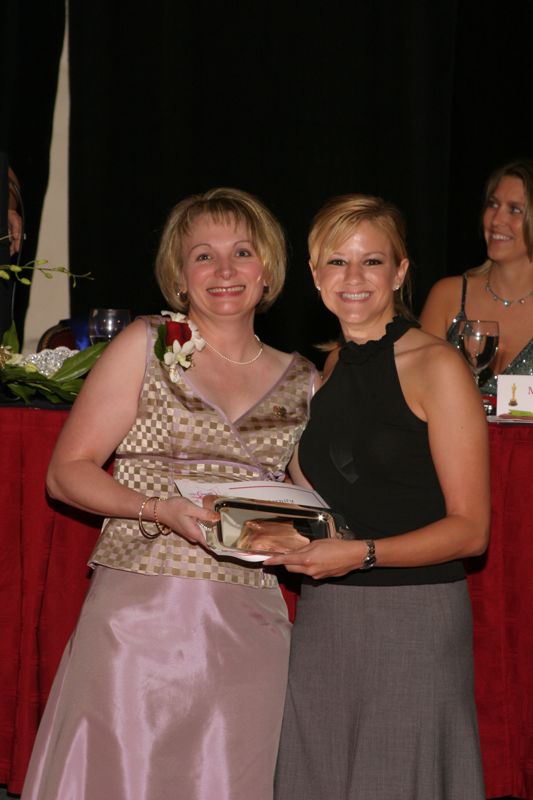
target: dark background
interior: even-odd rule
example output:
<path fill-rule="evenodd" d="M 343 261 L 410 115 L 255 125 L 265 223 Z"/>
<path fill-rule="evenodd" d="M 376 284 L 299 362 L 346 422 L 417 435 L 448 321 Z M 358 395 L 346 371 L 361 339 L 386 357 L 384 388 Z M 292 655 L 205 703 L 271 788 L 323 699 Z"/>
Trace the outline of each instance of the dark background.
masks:
<path fill-rule="evenodd" d="M 533 154 L 530 100 L 533 69 L 533 1 L 517 0 L 507 7 L 484 0 L 362 0 L 304 3 L 299 0 L 212 2 L 165 0 L 135 7 L 123 0 L 70 0 L 69 11 L 71 102 L 70 171 L 70 270 L 94 273 L 95 281 L 80 281 L 71 296 L 73 314 L 85 314 L 90 306 L 129 307 L 136 313 L 159 311 L 164 306 L 151 272 L 160 229 L 171 206 L 185 195 L 219 185 L 233 185 L 259 195 L 284 223 L 291 245 L 289 273 L 284 296 L 257 325 L 262 338 L 285 349 L 298 349 L 316 359 L 312 344 L 334 335 L 335 324 L 316 299 L 307 268 L 306 237 L 310 219 L 326 198 L 334 194 L 357 191 L 379 194 L 397 203 L 407 216 L 410 250 L 415 266 L 415 311 L 419 310 L 430 286 L 444 274 L 455 274 L 484 260 L 479 221 L 482 186 L 489 172 L 505 160 Z M 47 180 L 52 115 L 65 17 L 64 3 L 59 0 L 4 0 L 2 7 L 2 64 L 0 148 L 6 150 L 23 188 L 28 236 L 23 261 L 32 258 Z"/>

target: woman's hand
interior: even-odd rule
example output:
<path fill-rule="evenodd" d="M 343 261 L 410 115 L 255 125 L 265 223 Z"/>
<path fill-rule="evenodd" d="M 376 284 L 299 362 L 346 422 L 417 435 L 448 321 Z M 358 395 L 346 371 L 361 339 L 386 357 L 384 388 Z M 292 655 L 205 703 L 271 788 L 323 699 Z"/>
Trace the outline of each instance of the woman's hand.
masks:
<path fill-rule="evenodd" d="M 8 209 L 8 230 L 10 242 L 10 255 L 12 256 L 19 252 L 21 244 L 22 230 L 22 220 L 16 209 Z"/>
<path fill-rule="evenodd" d="M 272 566 L 283 565 L 290 572 L 305 574 L 314 579 L 322 579 L 332 577 L 340 577 L 360 567 L 367 552 L 366 542 L 355 540 L 346 541 L 335 539 L 323 539 L 314 542 L 290 554 L 277 556 L 270 558 L 264 562 L 264 566 Z"/>
<path fill-rule="evenodd" d="M 157 515 L 159 523 L 166 526 L 190 542 L 203 545 L 207 544 L 199 522 L 209 526 L 217 522 L 219 518 L 219 514 L 207 508 L 201 507 L 182 497 L 174 496 L 157 502 Z"/>

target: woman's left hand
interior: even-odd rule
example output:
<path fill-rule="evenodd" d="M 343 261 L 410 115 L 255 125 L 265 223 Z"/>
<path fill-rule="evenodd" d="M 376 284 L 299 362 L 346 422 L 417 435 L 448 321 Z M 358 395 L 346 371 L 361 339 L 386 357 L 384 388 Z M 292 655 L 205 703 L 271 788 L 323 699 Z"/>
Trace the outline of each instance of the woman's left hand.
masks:
<path fill-rule="evenodd" d="M 272 566 L 283 565 L 290 572 L 305 574 L 314 579 L 322 579 L 332 577 L 340 577 L 360 567 L 367 551 L 365 542 L 356 540 L 345 541 L 334 539 L 317 540 L 294 552 L 270 558 L 264 562 L 264 566 Z"/>
<path fill-rule="evenodd" d="M 16 209 L 8 209 L 8 228 L 10 243 L 10 255 L 12 256 L 20 251 L 22 232 L 22 220 Z"/>

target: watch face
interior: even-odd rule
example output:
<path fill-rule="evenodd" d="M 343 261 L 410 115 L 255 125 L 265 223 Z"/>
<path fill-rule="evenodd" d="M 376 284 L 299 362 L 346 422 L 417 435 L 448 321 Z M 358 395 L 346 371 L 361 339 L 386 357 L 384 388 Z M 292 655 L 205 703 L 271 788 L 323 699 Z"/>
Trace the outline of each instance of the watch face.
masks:
<path fill-rule="evenodd" d="M 361 568 L 363 571 L 371 569 L 375 564 L 376 562 L 376 556 L 372 555 L 369 555 L 364 558 Z"/>

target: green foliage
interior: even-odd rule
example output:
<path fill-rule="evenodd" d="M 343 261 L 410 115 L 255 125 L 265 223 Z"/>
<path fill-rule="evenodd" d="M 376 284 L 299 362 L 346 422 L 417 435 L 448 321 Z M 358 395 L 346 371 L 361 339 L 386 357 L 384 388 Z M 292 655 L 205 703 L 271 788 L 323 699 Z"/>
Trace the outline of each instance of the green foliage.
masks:
<path fill-rule="evenodd" d="M 10 348 L 12 353 L 19 353 L 19 341 L 14 321 L 13 321 L 10 328 L 4 332 L 1 344 L 5 347 Z"/>
<path fill-rule="evenodd" d="M 23 365 L 9 362 L 10 358 L 19 351 L 19 341 L 14 323 L 4 334 L 0 346 L 0 391 L 10 394 L 28 404 L 36 394 L 42 396 L 48 401 L 54 403 L 72 403 L 82 387 L 84 378 L 101 354 L 107 343 L 98 343 L 66 359 L 59 370 L 50 377 L 43 376 L 32 364 Z M 47 260 L 41 259 L 29 262 L 25 265 L 5 264 L 0 266 L 0 280 L 15 280 L 26 285 L 31 284 L 31 279 L 21 274 L 26 270 L 32 272 L 37 270 L 50 280 L 55 272 L 67 275 L 76 287 L 76 278 L 86 278 L 92 280 L 91 274 L 76 275 L 64 267 L 49 267 Z"/>
<path fill-rule="evenodd" d="M 155 354 L 159 361 L 163 361 L 166 350 L 166 326 L 167 325 L 163 324 L 158 327 L 158 335 L 156 341 L 154 345 L 154 350 Z"/>
<path fill-rule="evenodd" d="M 39 259 L 27 263 L 23 265 L 11 264 L 3 264 L 0 268 L 0 279 L 9 280 L 13 279 L 23 284 L 27 285 L 31 285 L 31 279 L 21 274 L 25 269 L 31 272 L 38 271 L 48 279 L 52 278 L 54 273 L 66 274 L 72 281 L 72 285 L 76 287 L 76 282 L 77 278 L 85 278 L 93 281 L 90 272 L 82 275 L 77 275 L 69 271 L 67 267 L 62 266 L 56 267 L 47 266 L 48 261 L 44 259 Z"/>
<path fill-rule="evenodd" d="M 73 403 L 83 384 L 83 380 L 103 351 L 107 347 L 107 343 L 103 342 L 91 346 L 66 359 L 60 369 L 50 377 L 42 375 L 29 365 L 6 364 L 0 371 L 0 389 L 27 403 L 31 402 L 35 395 L 39 395 L 51 403 Z M 2 345 L 7 346 L 6 338 L 10 333 L 11 329 L 4 335 Z"/>

